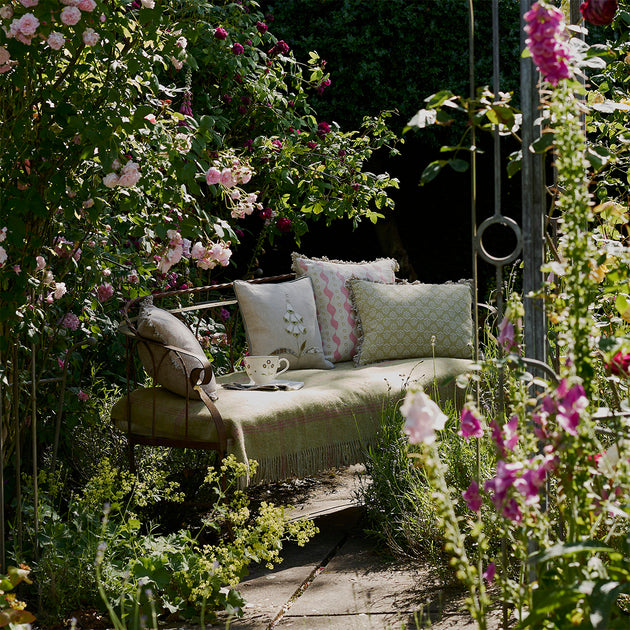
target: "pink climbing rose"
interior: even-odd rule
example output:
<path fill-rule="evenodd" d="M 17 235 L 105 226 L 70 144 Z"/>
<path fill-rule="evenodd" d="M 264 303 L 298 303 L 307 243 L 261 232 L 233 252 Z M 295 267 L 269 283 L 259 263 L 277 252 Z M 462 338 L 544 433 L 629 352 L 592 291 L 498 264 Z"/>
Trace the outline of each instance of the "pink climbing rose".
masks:
<path fill-rule="evenodd" d="M 94 46 L 98 43 L 100 39 L 100 35 L 91 28 L 86 28 L 82 35 L 82 40 L 86 46 Z"/>
<path fill-rule="evenodd" d="M 35 33 L 40 24 L 39 20 L 31 13 L 25 13 L 17 22 L 17 27 L 22 34 L 28 37 L 32 37 Z"/>
<path fill-rule="evenodd" d="M 79 327 L 80 321 L 78 317 L 74 313 L 68 312 L 64 317 L 61 322 L 64 327 L 74 331 Z"/>
<path fill-rule="evenodd" d="M 97 293 L 98 301 L 102 303 L 106 302 L 108 300 L 113 296 L 114 292 L 113 286 L 109 283 L 102 283 L 97 289 Z"/>
<path fill-rule="evenodd" d="M 580 6 L 580 11 L 584 19 L 589 22 L 596 25 L 609 25 L 612 21 L 618 8 L 618 0 L 585 0 Z"/>
<path fill-rule="evenodd" d="M 56 32 L 51 32 L 47 39 L 47 42 L 51 49 L 56 50 L 60 50 L 64 46 L 65 42 L 65 38 L 62 33 Z"/>
<path fill-rule="evenodd" d="M 77 24 L 81 18 L 81 12 L 78 7 L 72 6 L 67 6 L 61 11 L 60 18 L 63 24 L 70 26 Z"/>
<path fill-rule="evenodd" d="M 206 173 L 206 180 L 209 185 L 213 185 L 218 184 L 221 180 L 221 171 L 215 167 L 210 167 Z"/>
<path fill-rule="evenodd" d="M 92 12 L 96 7 L 96 2 L 93 0 L 82 0 L 78 3 L 78 7 L 81 11 L 88 12 Z"/>

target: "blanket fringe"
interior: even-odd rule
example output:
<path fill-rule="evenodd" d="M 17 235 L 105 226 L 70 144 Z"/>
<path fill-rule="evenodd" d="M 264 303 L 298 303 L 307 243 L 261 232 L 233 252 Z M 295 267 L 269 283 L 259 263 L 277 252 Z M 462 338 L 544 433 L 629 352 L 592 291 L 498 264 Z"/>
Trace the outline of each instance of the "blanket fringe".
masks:
<path fill-rule="evenodd" d="M 313 475 L 323 470 L 350 465 L 365 461 L 367 449 L 367 444 L 359 439 L 348 442 L 309 449 L 296 453 L 291 453 L 280 456 L 264 458 L 255 458 L 258 462 L 258 471 L 252 480 L 254 483 L 279 481 L 294 477 L 301 478 Z"/>

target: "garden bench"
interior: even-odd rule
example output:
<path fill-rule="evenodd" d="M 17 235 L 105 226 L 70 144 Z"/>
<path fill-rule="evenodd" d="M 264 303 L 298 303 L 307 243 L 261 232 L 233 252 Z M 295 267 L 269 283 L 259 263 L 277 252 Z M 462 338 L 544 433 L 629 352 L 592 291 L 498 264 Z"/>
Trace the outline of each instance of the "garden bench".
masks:
<path fill-rule="evenodd" d="M 233 370 L 243 352 L 234 347 L 235 318 L 231 317 L 230 347 L 233 352 L 230 372 L 215 378 L 210 362 L 189 346 L 148 333 L 133 313 L 143 300 L 138 297 L 125 305 L 120 330 L 127 338 L 127 392 L 112 408 L 112 422 L 128 437 L 132 467 L 134 446 L 138 444 L 212 450 L 222 456 L 231 452 L 241 461 L 255 460 L 259 463 L 254 481 L 272 481 L 311 475 L 318 471 L 363 461 L 369 445 L 373 443 L 381 425 L 383 413 L 402 398 L 409 385 L 420 385 L 437 400 L 456 399 L 461 405 L 463 393 L 455 387 L 456 377 L 471 369 L 470 342 L 467 356 L 431 356 L 431 350 L 420 355 L 380 360 L 357 366 L 352 360 L 340 360 L 330 367 L 291 367 L 281 378 L 305 384 L 298 390 L 243 390 L 229 388 L 232 383 L 248 383 L 249 379 L 244 371 Z M 248 306 L 242 304 L 243 291 L 260 291 L 294 286 L 294 274 L 227 284 L 154 294 L 151 313 L 167 313 L 166 317 L 206 314 L 240 305 L 241 317 Z M 175 297 L 185 301 L 206 292 L 220 297 L 157 312 L 155 307 L 162 299 Z M 163 374 L 175 365 L 185 377 L 175 386 L 164 387 Z M 154 382 L 140 387 L 135 378 L 138 355 Z M 472 318 L 464 322 L 466 336 L 472 336 Z M 253 342 L 251 324 L 247 329 L 250 349 Z M 364 331 L 364 345 L 369 338 L 370 330 Z M 462 307 L 470 313 L 470 302 Z M 251 354 L 272 354 L 258 351 Z"/>

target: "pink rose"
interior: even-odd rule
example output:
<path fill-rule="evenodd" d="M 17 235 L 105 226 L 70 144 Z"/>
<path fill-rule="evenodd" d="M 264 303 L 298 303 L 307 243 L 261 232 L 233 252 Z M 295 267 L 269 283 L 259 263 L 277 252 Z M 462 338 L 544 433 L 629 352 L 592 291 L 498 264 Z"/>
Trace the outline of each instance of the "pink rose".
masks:
<path fill-rule="evenodd" d="M 61 33 L 57 32 L 52 32 L 48 37 L 47 42 L 51 49 L 56 50 L 60 50 L 65 43 L 65 37 Z"/>
<path fill-rule="evenodd" d="M 10 55 L 9 51 L 5 48 L 0 46 L 0 65 L 3 65 L 8 63 L 10 59 Z"/>
<path fill-rule="evenodd" d="M 8 229 L 5 225 L 0 231 L 0 242 L 3 242 L 5 239 L 6 241 L 7 231 Z"/>
<path fill-rule="evenodd" d="M 102 303 L 105 302 L 113 296 L 114 292 L 113 286 L 109 283 L 105 283 L 100 285 L 97 289 L 97 293 L 98 301 Z"/>
<path fill-rule="evenodd" d="M 87 28 L 83 33 L 82 38 L 83 41 L 86 46 L 93 46 L 97 44 L 100 39 L 100 35 L 91 28 Z"/>
<path fill-rule="evenodd" d="M 59 300 L 64 295 L 66 294 L 67 290 L 65 283 L 61 282 L 57 282 L 55 285 L 55 289 L 53 294 L 55 299 Z"/>
<path fill-rule="evenodd" d="M 183 61 L 177 59 L 173 57 L 171 57 L 171 61 L 173 66 L 176 70 L 181 70 L 183 66 Z"/>
<path fill-rule="evenodd" d="M 93 0 L 82 0 L 78 3 L 78 7 L 81 11 L 88 12 L 92 12 L 96 7 L 96 2 Z"/>
<path fill-rule="evenodd" d="M 26 8 L 29 8 L 34 7 L 38 5 L 38 0 L 20 0 L 21 4 Z"/>
<path fill-rule="evenodd" d="M 31 13 L 26 13 L 18 20 L 17 25 L 20 32 L 24 35 L 28 37 L 32 37 L 35 33 L 40 24 L 39 20 Z"/>
<path fill-rule="evenodd" d="M 104 186 L 108 188 L 113 188 L 118 184 L 119 180 L 119 178 L 117 174 L 113 172 L 111 172 L 104 177 L 103 182 Z"/>
<path fill-rule="evenodd" d="M 80 323 L 79 317 L 74 314 L 70 312 L 65 315 L 61 323 L 64 327 L 74 331 L 79 327 Z"/>
<path fill-rule="evenodd" d="M 118 180 L 118 185 L 125 187 L 132 187 L 136 185 L 140 178 L 141 174 L 138 169 L 138 165 L 130 161 L 122 170 L 121 174 Z"/>
<path fill-rule="evenodd" d="M 60 17 L 63 24 L 70 26 L 77 24 L 81 18 L 81 11 L 77 7 L 73 6 L 66 6 L 61 12 Z"/>
<path fill-rule="evenodd" d="M 14 14 L 13 7 L 8 4 L 1 7 L 0 8 L 0 17 L 4 19 L 9 19 L 14 16 L 12 15 Z"/>
<path fill-rule="evenodd" d="M 41 255 L 36 257 L 36 271 L 40 271 L 44 269 L 46 265 L 46 261 Z"/>
<path fill-rule="evenodd" d="M 0 266 L 4 265 L 8 257 L 5 249 L 3 248 L 5 247 L 0 246 Z"/>
<path fill-rule="evenodd" d="M 221 184 L 227 188 L 233 187 L 236 183 L 233 178 L 232 171 L 228 168 L 224 168 L 221 172 Z"/>
<path fill-rule="evenodd" d="M 205 254 L 205 248 L 201 242 L 196 242 L 192 247 L 190 254 L 193 259 L 199 260 L 203 258 Z"/>
<path fill-rule="evenodd" d="M 213 185 L 218 184 L 221 180 L 221 171 L 214 167 L 210 167 L 206 173 L 206 180 L 209 185 Z"/>

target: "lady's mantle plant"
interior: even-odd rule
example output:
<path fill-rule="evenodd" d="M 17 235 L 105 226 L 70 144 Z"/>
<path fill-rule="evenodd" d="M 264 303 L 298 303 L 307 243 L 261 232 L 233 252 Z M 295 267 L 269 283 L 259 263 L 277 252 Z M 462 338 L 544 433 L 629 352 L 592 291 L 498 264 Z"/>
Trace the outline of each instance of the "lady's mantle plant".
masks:
<path fill-rule="evenodd" d="M 489 371 L 510 361 L 513 366 L 507 384 L 507 414 L 468 403 L 461 413 L 459 435 L 464 440 L 481 440 L 492 445 L 496 455 L 495 473 L 486 479 L 473 479 L 462 497 L 467 506 L 469 518 L 458 517 L 433 444 L 436 430 L 445 423 L 438 409 L 417 403 L 420 393 L 410 392 L 402 409 L 407 416 L 407 432 L 412 442 L 426 444 L 421 456 L 435 487 L 437 500 L 443 512 L 445 539 L 457 572 L 469 590 L 468 608 L 481 629 L 487 627 L 488 583 L 498 584 L 502 600 L 520 628 L 619 628 L 627 626 L 627 618 L 618 605 L 618 596 L 630 592 L 630 511 L 626 499 L 630 491 L 630 442 L 618 422 L 600 429 L 595 412 L 609 397 L 606 387 L 601 360 L 602 330 L 612 329 L 613 321 L 595 323 L 597 304 L 606 298 L 599 288 L 607 252 L 599 250 L 592 231 L 593 203 L 588 187 L 587 147 L 580 116 L 585 109 L 578 99 L 584 88 L 573 78 L 577 68 L 561 11 L 541 0 L 526 14 L 529 51 L 543 78 L 546 133 L 552 134 L 558 190 L 553 209 L 560 221 L 560 236 L 556 256 L 546 269 L 553 274 L 546 289 L 550 323 L 560 359 L 558 380 L 534 379 L 519 361 L 519 309 L 510 304 L 497 339 L 506 356 L 484 365 Z M 625 354 L 620 351 L 606 362 L 607 370 L 625 378 Z M 503 534 L 502 550 L 485 533 L 499 529 Z M 600 17 L 609 7 L 594 2 L 599 12 Z M 586 18 L 590 7 L 582 6 Z"/>

